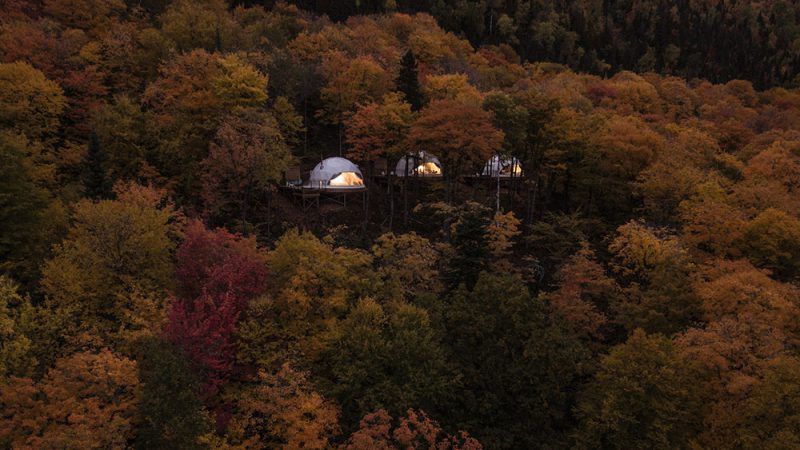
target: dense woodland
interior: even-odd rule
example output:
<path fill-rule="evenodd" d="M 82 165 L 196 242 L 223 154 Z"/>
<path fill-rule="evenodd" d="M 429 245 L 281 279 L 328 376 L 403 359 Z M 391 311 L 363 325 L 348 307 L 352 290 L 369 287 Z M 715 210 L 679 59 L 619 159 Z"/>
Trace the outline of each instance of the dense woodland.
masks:
<path fill-rule="evenodd" d="M 758 1 L 746 0 L 575 0 L 568 1 L 535 0 L 297 0 L 290 2 L 305 9 L 328 15 L 335 20 L 343 20 L 354 14 L 398 12 L 409 13 L 426 12 L 434 16 L 442 27 L 468 38 L 473 45 L 510 44 L 523 59 L 531 61 L 545 60 L 563 63 L 576 70 L 605 74 L 624 69 L 704 78 L 718 83 L 738 78 L 747 79 L 762 88 L 777 84 L 794 85 L 798 83 L 796 68 L 800 61 L 800 3 L 787 0 Z M 262 1 L 257 3 L 270 5 L 275 2 Z"/>
<path fill-rule="evenodd" d="M 452 1 L 275 2 L 71 0 L 4 0 L 0 15 L 0 447 L 16 449 L 136 448 L 141 449 L 533 449 L 800 449 L 800 91 L 793 90 L 800 47 L 794 2 Z M 278 189 L 286 170 L 337 154 L 357 162 L 365 173 L 366 200 L 303 209 Z M 376 167 L 421 148 L 438 156 L 445 170 L 441 180 L 379 178 Z M 495 153 L 520 159 L 525 176 L 500 184 L 473 177 Z"/>

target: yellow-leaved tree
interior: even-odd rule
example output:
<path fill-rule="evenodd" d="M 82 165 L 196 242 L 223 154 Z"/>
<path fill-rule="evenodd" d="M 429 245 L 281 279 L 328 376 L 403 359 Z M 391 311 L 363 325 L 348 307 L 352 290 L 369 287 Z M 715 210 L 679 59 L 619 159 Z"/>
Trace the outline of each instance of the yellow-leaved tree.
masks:
<path fill-rule="evenodd" d="M 101 342 L 114 341 L 128 342 L 137 335 L 158 328 L 163 318 L 163 301 L 172 279 L 171 257 L 183 218 L 164 197 L 164 191 L 133 184 L 117 186 L 117 199 L 96 201 L 83 200 L 75 205 L 73 223 L 65 240 L 55 248 L 55 256 L 44 265 L 42 283 L 46 297 L 46 304 L 51 319 L 59 323 L 58 332 L 68 347 L 80 346 L 79 342 L 99 338 Z"/>
<path fill-rule="evenodd" d="M 246 443 L 248 448 L 328 448 L 330 441 L 339 432 L 338 417 L 338 407 L 317 393 L 308 378 L 308 374 L 295 370 L 288 364 L 284 364 L 275 374 L 261 370 L 254 384 L 232 393 L 235 406 L 232 420 L 228 428 L 227 440 L 232 443 Z"/>
<path fill-rule="evenodd" d="M 268 265 L 271 276 L 269 289 L 266 295 L 251 302 L 246 317 L 239 323 L 239 357 L 242 361 L 275 370 L 289 356 L 305 361 L 315 357 L 327 346 L 326 336 L 346 314 L 350 302 L 380 287 L 372 266 L 372 256 L 364 251 L 334 247 L 311 234 L 290 230 L 277 241 L 275 249 L 268 255 Z"/>

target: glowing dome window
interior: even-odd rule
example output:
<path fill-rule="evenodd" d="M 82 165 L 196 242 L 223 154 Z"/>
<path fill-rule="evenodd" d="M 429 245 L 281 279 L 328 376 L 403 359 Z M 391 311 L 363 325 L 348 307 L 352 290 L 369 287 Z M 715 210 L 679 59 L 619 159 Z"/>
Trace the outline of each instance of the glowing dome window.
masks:
<path fill-rule="evenodd" d="M 416 153 L 410 153 L 404 157 L 400 158 L 395 168 L 395 175 L 402 176 L 441 177 L 443 171 L 441 162 L 434 156 L 424 151 L 420 151 Z"/>
<path fill-rule="evenodd" d="M 441 175 L 442 173 L 441 169 L 436 163 L 432 162 L 424 162 L 416 167 L 415 172 L 420 175 Z"/>
<path fill-rule="evenodd" d="M 480 175 L 495 177 L 520 177 L 524 175 L 520 161 L 516 158 L 502 158 L 498 155 L 494 155 L 485 165 Z"/>
<path fill-rule="evenodd" d="M 363 186 L 364 184 L 363 180 L 360 175 L 354 172 L 342 172 L 330 180 L 329 183 L 330 186 Z"/>
<path fill-rule="evenodd" d="M 507 175 L 522 176 L 522 169 L 519 163 L 514 163 L 513 165 L 509 164 L 502 167 L 501 171 L 501 175 Z"/>

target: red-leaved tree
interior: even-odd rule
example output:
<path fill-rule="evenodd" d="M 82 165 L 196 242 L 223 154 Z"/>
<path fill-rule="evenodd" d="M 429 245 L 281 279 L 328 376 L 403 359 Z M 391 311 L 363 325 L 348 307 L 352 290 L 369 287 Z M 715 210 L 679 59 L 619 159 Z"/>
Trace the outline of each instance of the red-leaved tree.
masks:
<path fill-rule="evenodd" d="M 211 397 L 225 380 L 229 378 L 233 369 L 235 335 L 238 319 L 247 307 L 249 300 L 263 293 L 266 287 L 267 271 L 264 256 L 258 249 L 254 238 L 246 238 L 221 229 L 209 230 L 200 221 L 188 224 L 185 239 L 176 252 L 176 269 L 177 285 L 166 331 L 167 338 L 181 347 L 197 367 L 205 380 L 205 397 Z"/>
<path fill-rule="evenodd" d="M 184 299 L 198 298 L 204 291 L 213 296 L 218 296 L 226 292 L 233 294 L 238 300 L 246 300 L 265 292 L 267 272 L 265 256 L 257 247 L 254 237 L 246 238 L 223 229 L 211 230 L 207 229 L 202 222 L 196 221 L 189 224 L 184 239 L 176 253 L 177 297 Z"/>

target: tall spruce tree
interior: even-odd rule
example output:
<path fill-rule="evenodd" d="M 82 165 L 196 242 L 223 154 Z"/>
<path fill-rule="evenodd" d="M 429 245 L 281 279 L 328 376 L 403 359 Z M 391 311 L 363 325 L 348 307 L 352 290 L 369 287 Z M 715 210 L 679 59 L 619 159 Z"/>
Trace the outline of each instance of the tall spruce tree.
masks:
<path fill-rule="evenodd" d="M 404 55 L 401 61 L 401 66 L 399 75 L 396 81 L 397 89 L 405 95 L 405 99 L 412 107 L 412 111 L 417 111 L 422 107 L 423 101 L 418 76 L 418 69 L 416 60 L 412 51 L 409 49 Z"/>
<path fill-rule="evenodd" d="M 39 277 L 41 261 L 49 255 L 52 244 L 61 240 L 59 232 L 67 217 L 49 191 L 37 183 L 38 171 L 42 171 L 28 155 L 37 155 L 40 147 L 28 141 L 24 136 L 0 132 L 0 272 L 11 275 L 24 286 L 34 282 Z"/>
<path fill-rule="evenodd" d="M 437 322 L 444 325 L 444 342 L 450 356 L 447 360 L 455 365 L 464 395 L 455 398 L 448 417 L 441 419 L 455 428 L 465 428 L 487 448 L 498 449 L 542 448 L 567 448 L 566 432 L 570 426 L 571 414 L 576 388 L 583 377 L 588 355 L 582 344 L 548 316 L 547 306 L 541 301 L 531 297 L 523 280 L 517 276 L 483 272 L 472 290 L 461 287 L 453 290 Z"/>
<path fill-rule="evenodd" d="M 200 389 L 199 381 L 193 372 L 185 355 L 177 348 L 157 337 L 148 337 L 141 342 L 140 349 L 141 353 L 137 359 L 139 375 L 143 388 L 139 409 L 141 423 L 133 448 L 142 449 L 162 448 L 185 449 L 204 448 L 196 442 L 198 437 L 210 432 L 211 425 L 202 408 L 202 403 L 197 395 Z"/>
<path fill-rule="evenodd" d="M 84 174 L 84 181 L 85 195 L 90 198 L 97 199 L 108 198 L 110 193 L 110 183 L 105 172 L 106 158 L 100 145 L 98 137 L 96 133 L 92 132 L 90 136 L 86 158 L 86 168 Z"/>

